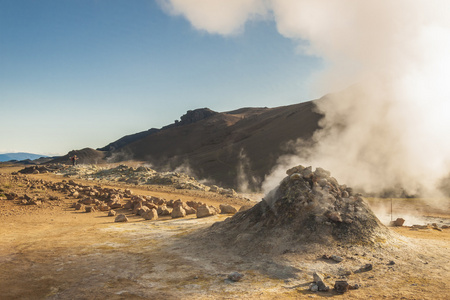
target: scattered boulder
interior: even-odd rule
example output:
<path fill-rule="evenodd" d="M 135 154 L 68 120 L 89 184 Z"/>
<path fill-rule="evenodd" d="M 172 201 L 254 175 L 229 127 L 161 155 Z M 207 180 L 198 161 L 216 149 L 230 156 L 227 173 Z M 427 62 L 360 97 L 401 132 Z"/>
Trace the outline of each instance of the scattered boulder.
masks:
<path fill-rule="evenodd" d="M 332 254 L 331 259 L 337 262 L 342 262 L 343 260 L 343 258 L 339 256 L 335 255 L 333 255 Z"/>
<path fill-rule="evenodd" d="M 323 255 L 322 257 L 323 259 L 332 260 L 336 262 L 338 262 L 338 263 L 343 261 L 343 258 L 339 256 L 335 255 L 330 255 L 332 256 L 327 255 Z"/>
<path fill-rule="evenodd" d="M 108 212 L 108 216 L 116 216 L 117 213 L 115 212 L 117 211 L 111 210 Z"/>
<path fill-rule="evenodd" d="M 18 194 L 17 194 L 13 192 L 9 192 L 11 193 L 6 193 L 5 195 L 8 201 L 9 200 L 16 200 L 14 199 L 18 198 Z"/>
<path fill-rule="evenodd" d="M 166 216 L 171 215 L 171 210 L 169 210 L 167 206 L 165 204 L 161 206 L 160 205 L 157 209 L 157 212 L 158 216 Z"/>
<path fill-rule="evenodd" d="M 100 204 L 98 207 L 99 210 L 102 211 L 109 211 L 110 209 L 110 207 L 108 205 L 104 204 Z"/>
<path fill-rule="evenodd" d="M 149 209 L 147 206 L 143 206 L 137 210 L 136 215 L 143 216 L 146 212 L 150 211 L 150 207 Z"/>
<path fill-rule="evenodd" d="M 96 211 L 95 207 L 91 206 L 85 206 L 85 212 L 88 213 L 94 212 Z"/>
<path fill-rule="evenodd" d="M 230 205 L 224 204 L 220 204 L 219 208 L 220 210 L 220 214 L 233 214 L 237 213 L 237 209 Z"/>
<path fill-rule="evenodd" d="M 145 220 L 154 220 L 158 219 L 158 214 L 156 209 L 150 209 L 143 214 L 140 216 L 144 217 Z"/>
<path fill-rule="evenodd" d="M 325 284 L 321 275 L 320 275 L 316 272 L 313 273 L 313 278 L 314 282 L 317 286 L 318 287 L 318 291 L 323 291 L 325 292 L 329 291 L 329 287 Z"/>
<path fill-rule="evenodd" d="M 244 276 L 245 275 L 238 272 L 233 272 L 229 274 L 227 278 L 231 281 L 236 282 L 240 281 Z"/>
<path fill-rule="evenodd" d="M 212 207 L 207 205 L 202 205 L 198 207 L 197 214 L 196 213 L 197 218 L 201 218 L 215 215 L 216 214 L 216 210 Z"/>
<path fill-rule="evenodd" d="M 348 292 L 349 288 L 349 285 L 347 281 L 341 280 L 335 282 L 334 289 L 335 289 L 337 293 L 344 294 L 342 293 Z"/>
<path fill-rule="evenodd" d="M 373 269 L 373 265 L 371 264 L 365 264 L 365 265 L 356 270 L 355 273 L 360 273 L 370 271 Z"/>
<path fill-rule="evenodd" d="M 406 220 L 402 218 L 397 218 L 395 221 L 391 221 L 390 225 L 393 226 L 399 227 L 403 226 L 403 225 L 405 221 Z"/>
<path fill-rule="evenodd" d="M 116 216 L 115 221 L 116 222 L 128 222 L 128 218 L 123 214 L 120 214 Z"/>
<path fill-rule="evenodd" d="M 94 203 L 94 199 L 92 199 L 88 197 L 86 198 L 84 198 L 81 200 L 79 202 L 85 205 L 89 205 Z"/>
<path fill-rule="evenodd" d="M 113 203 L 110 205 L 111 210 L 112 209 L 118 209 L 123 207 L 123 204 L 117 201 Z"/>
<path fill-rule="evenodd" d="M 178 206 L 174 208 L 173 209 L 171 214 L 172 218 L 181 218 L 186 216 L 186 212 L 184 208 L 182 206 Z"/>
<path fill-rule="evenodd" d="M 34 198 L 29 200 L 28 200 L 26 204 L 29 205 L 41 205 L 42 203 L 43 202 Z"/>

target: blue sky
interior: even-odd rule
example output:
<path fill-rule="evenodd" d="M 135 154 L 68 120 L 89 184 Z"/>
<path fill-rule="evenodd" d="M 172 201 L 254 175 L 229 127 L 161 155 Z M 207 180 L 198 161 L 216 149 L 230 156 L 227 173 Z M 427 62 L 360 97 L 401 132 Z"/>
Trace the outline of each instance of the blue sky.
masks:
<path fill-rule="evenodd" d="M 300 54 L 296 43 L 278 33 L 275 22 L 270 19 L 247 22 L 244 30 L 237 34 L 222 36 L 195 29 L 183 17 L 166 14 L 154 0 L 121 1 L 117 0 L 66 1 L 62 0 L 1 0 L 0 8 L 0 152 L 30 152 L 44 154 L 64 154 L 73 149 L 101 147 L 125 135 L 169 124 L 190 109 L 206 107 L 220 112 L 245 107 L 273 107 L 311 100 L 321 96 L 313 93 L 310 87 L 310 76 L 322 68 L 322 59 Z"/>

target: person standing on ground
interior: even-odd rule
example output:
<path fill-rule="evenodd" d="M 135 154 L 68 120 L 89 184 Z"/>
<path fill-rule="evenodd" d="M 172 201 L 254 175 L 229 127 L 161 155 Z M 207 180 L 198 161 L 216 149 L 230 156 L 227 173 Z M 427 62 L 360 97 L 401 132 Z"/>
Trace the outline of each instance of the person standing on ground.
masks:
<path fill-rule="evenodd" d="M 75 155 L 71 157 L 72 164 L 74 167 L 77 163 L 78 157 Z"/>

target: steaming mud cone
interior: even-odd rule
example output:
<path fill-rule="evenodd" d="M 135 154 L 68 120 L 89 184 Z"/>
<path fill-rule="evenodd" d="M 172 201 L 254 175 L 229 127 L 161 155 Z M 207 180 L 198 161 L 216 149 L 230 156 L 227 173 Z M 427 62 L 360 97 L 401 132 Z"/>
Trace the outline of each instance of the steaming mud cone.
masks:
<path fill-rule="evenodd" d="M 220 236 L 225 244 L 238 248 L 246 248 L 246 251 L 254 251 L 260 249 L 265 252 L 281 252 L 285 249 L 308 244 L 333 245 L 337 243 L 342 245 L 347 244 L 371 245 L 389 239 L 389 231 L 377 218 L 359 195 L 353 195 L 352 189 L 338 183 L 328 171 L 318 168 L 313 172 L 311 167 L 305 168 L 300 165 L 287 171 L 288 176 L 283 179 L 278 187 L 271 192 L 259 203 L 249 210 L 241 212 L 223 222 L 214 224 L 211 230 L 216 236 Z"/>

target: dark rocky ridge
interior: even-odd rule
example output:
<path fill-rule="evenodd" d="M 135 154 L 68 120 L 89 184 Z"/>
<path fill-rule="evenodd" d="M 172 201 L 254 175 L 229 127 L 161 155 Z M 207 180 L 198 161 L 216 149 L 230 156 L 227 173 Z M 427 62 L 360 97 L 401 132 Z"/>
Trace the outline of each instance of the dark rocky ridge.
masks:
<path fill-rule="evenodd" d="M 160 130 L 125 145 L 117 150 L 108 152 L 108 156 L 118 161 L 131 159 L 148 162 L 157 170 L 173 170 L 182 165 L 188 166 L 195 177 L 209 179 L 214 183 L 224 187 L 239 188 L 244 179 L 250 188 L 258 189 L 263 179 L 272 169 L 281 155 L 293 153 L 287 144 L 298 139 L 310 140 L 313 134 L 319 127 L 319 121 L 322 117 L 316 110 L 315 103 L 311 101 L 293 105 L 273 108 L 244 108 L 229 112 L 217 113 L 208 109 L 192 110 L 182 117 L 180 122 L 164 127 Z"/>

